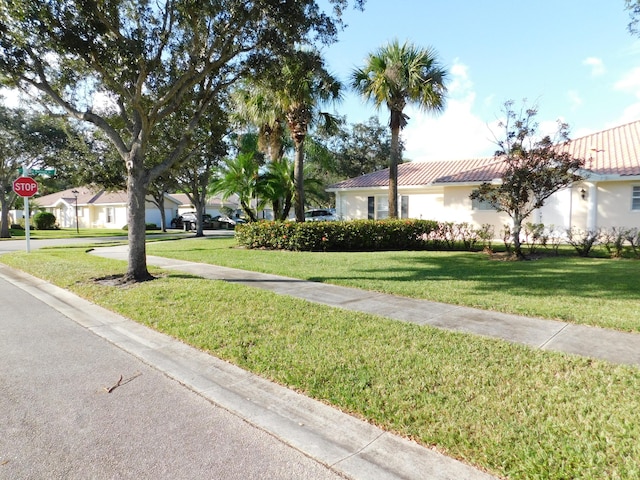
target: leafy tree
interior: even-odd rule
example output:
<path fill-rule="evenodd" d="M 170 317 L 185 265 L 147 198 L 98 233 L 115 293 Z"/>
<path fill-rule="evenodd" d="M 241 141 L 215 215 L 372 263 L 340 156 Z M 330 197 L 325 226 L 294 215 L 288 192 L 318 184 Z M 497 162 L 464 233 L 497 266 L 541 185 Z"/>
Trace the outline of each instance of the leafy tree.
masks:
<path fill-rule="evenodd" d="M 52 165 L 57 158 L 67 157 L 73 149 L 65 125 L 58 119 L 52 118 L 46 115 L 30 113 L 20 109 L 10 109 L 0 105 L 0 204 L 1 208 L 0 221 L 0 238 L 10 238 L 9 223 L 9 211 L 16 202 L 16 196 L 12 189 L 12 183 L 20 174 L 18 169 L 24 165 L 28 168 L 41 168 Z M 37 182 L 42 183 L 43 178 L 39 178 Z"/>
<path fill-rule="evenodd" d="M 512 220 L 513 226 L 511 233 L 516 256 L 521 259 L 525 258 L 521 246 L 520 235 L 523 221 L 536 209 L 541 208 L 549 197 L 558 191 L 581 179 L 579 170 L 584 164 L 584 160 L 574 158 L 563 148 L 569 141 L 567 124 L 559 122 L 555 138 L 549 136 L 539 137 L 538 124 L 535 120 L 537 108 L 523 108 L 518 112 L 514 111 L 512 101 L 507 101 L 504 106 L 505 120 L 498 124 L 503 129 L 504 137 L 496 141 L 499 149 L 496 153 L 497 158 L 503 160 L 505 169 L 499 184 L 485 183 L 471 193 L 470 198 L 487 202 L 499 211 L 507 213 Z"/>
<path fill-rule="evenodd" d="M 365 123 L 358 123 L 342 129 L 337 136 L 337 140 L 328 147 L 332 150 L 333 161 L 331 165 L 325 167 L 332 171 L 339 179 L 352 178 L 388 168 L 391 151 L 391 138 L 389 129 L 379 123 L 378 117 L 373 116 Z M 403 162 L 400 157 L 399 162 Z"/>
<path fill-rule="evenodd" d="M 181 191 L 185 193 L 196 209 L 196 237 L 204 236 L 202 221 L 205 210 L 207 197 L 210 193 L 210 185 L 216 173 L 216 170 L 227 152 L 227 144 L 224 139 L 228 131 L 227 116 L 219 109 L 219 104 L 206 113 L 206 123 L 201 125 L 192 139 L 193 146 L 186 157 L 186 160 L 181 163 L 177 175 L 178 184 Z"/>
<path fill-rule="evenodd" d="M 76 119 L 89 123 L 103 131 L 118 153 L 126 168 L 127 178 L 129 254 L 125 281 L 142 281 L 152 278 L 147 269 L 145 239 L 145 198 L 149 184 L 181 159 L 192 133 L 218 93 L 240 76 L 256 70 L 290 45 L 334 41 L 347 0 L 329 0 L 334 7 L 332 15 L 322 11 L 315 0 L 300 0 L 293 2 L 226 0 L 210 2 L 131 0 L 13 0 L 0 7 L 0 83 L 42 93 L 41 101 Z M 188 101 L 190 116 L 180 139 L 162 163 L 147 162 L 146 157 L 153 134 L 158 125 L 181 110 Z M 98 104 L 96 94 L 108 99 L 108 110 Z M 364 0 L 355 0 L 356 5 L 361 7 Z"/>
<path fill-rule="evenodd" d="M 639 35 L 640 31 L 638 28 L 640 21 L 640 0 L 625 0 L 625 9 L 629 12 L 630 20 L 628 27 L 629 32 L 634 35 Z"/>
<path fill-rule="evenodd" d="M 401 158 L 400 132 L 407 124 L 408 116 L 402 112 L 407 104 L 411 103 L 428 112 L 438 112 L 443 110 L 446 91 L 445 82 L 448 73 L 440 64 L 435 51 L 431 48 L 419 48 L 409 43 L 401 44 L 396 40 L 369 55 L 365 67 L 354 70 L 352 74 L 352 86 L 379 109 L 385 103 L 390 112 L 391 146 L 389 161 L 389 217 L 396 219 L 398 215 L 397 166 Z"/>

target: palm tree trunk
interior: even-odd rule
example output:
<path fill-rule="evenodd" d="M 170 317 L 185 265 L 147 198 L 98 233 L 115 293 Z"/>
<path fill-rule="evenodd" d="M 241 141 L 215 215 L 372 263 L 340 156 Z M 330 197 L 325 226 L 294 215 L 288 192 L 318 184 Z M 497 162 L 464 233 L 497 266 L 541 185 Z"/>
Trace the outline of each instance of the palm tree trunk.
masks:
<path fill-rule="evenodd" d="M 303 173 L 304 163 L 304 138 L 296 137 L 295 142 L 294 178 L 295 200 L 294 202 L 296 221 L 301 222 L 305 221 L 304 212 L 305 199 L 304 196 L 304 177 Z"/>
<path fill-rule="evenodd" d="M 398 164 L 400 160 L 400 143 L 399 138 L 401 123 L 402 112 L 393 110 L 391 112 L 391 148 L 389 166 L 389 181 L 388 204 L 389 218 L 395 219 L 398 218 L 398 207 L 397 203 L 398 195 L 398 188 L 397 184 L 398 178 Z"/>

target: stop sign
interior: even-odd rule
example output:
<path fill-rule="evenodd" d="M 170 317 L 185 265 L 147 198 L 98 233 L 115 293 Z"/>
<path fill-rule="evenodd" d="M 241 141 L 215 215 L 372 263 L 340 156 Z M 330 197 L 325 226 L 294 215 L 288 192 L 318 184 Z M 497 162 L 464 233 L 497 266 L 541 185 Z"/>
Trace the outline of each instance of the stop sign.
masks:
<path fill-rule="evenodd" d="M 30 197 L 37 193 L 38 189 L 38 185 L 36 181 L 30 177 L 18 177 L 13 183 L 13 189 L 16 194 L 22 197 Z"/>

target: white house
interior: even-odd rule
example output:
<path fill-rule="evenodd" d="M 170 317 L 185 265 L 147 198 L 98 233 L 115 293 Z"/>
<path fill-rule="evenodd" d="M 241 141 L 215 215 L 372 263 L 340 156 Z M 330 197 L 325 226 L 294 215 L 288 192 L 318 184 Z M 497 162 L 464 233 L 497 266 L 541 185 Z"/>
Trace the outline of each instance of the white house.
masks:
<path fill-rule="evenodd" d="M 533 213 L 529 221 L 563 229 L 574 227 L 589 231 L 604 227 L 640 227 L 640 121 L 638 121 L 570 141 L 568 148 L 572 156 L 585 159 L 584 180 L 558 192 L 547 201 L 543 208 Z M 470 200 L 469 195 L 481 183 L 495 181 L 500 177 L 504 164 L 495 157 L 464 160 L 404 163 L 398 166 L 398 203 L 399 217 L 471 223 L 477 226 L 490 223 L 498 233 L 510 221 L 508 216 Z M 388 169 L 333 184 L 327 190 L 336 194 L 336 213 L 345 219 L 379 219 L 388 216 Z"/>
<path fill-rule="evenodd" d="M 77 226 L 81 228 L 114 228 L 119 229 L 127 225 L 127 196 L 125 191 L 109 192 L 98 188 L 88 187 L 77 187 L 32 199 L 33 211 L 37 207 L 54 214 L 59 226 L 65 228 L 71 228 Z M 146 223 L 152 223 L 160 226 L 160 211 L 148 196 L 146 205 L 145 218 Z M 179 201 L 166 194 L 165 199 L 165 218 L 168 223 L 177 212 L 180 205 Z"/>
<path fill-rule="evenodd" d="M 72 228 L 76 226 L 76 206 L 77 208 L 77 225 L 81 228 L 123 228 L 127 223 L 127 196 L 125 191 L 110 192 L 94 187 L 78 187 L 47 195 L 33 198 L 31 203 L 36 205 L 31 209 L 32 213 L 37 207 L 54 214 L 58 225 L 63 228 Z M 169 226 L 171 221 L 177 215 L 195 210 L 185 193 L 165 194 L 165 220 Z M 222 207 L 227 206 L 235 210 L 239 206 L 235 196 L 225 200 L 215 196 L 207 200 L 206 211 L 212 215 L 219 214 Z M 161 226 L 160 211 L 148 196 L 145 208 L 145 222 Z"/>

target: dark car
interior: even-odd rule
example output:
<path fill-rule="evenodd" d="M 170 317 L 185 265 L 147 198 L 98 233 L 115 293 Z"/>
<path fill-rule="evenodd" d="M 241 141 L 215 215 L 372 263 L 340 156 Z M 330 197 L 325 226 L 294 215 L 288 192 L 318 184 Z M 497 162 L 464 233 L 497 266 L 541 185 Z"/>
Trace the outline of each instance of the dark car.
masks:
<path fill-rule="evenodd" d="M 171 228 L 177 228 L 187 230 L 196 230 L 196 212 L 187 212 L 182 214 L 171 220 Z M 209 228 L 213 228 L 213 223 L 211 214 L 203 214 L 202 219 L 202 227 L 205 229 Z"/>
<path fill-rule="evenodd" d="M 245 223 L 245 220 L 238 218 L 231 218 L 226 215 L 217 215 L 212 218 L 212 224 L 213 228 L 228 229 L 234 229 L 236 225 L 241 223 Z"/>

